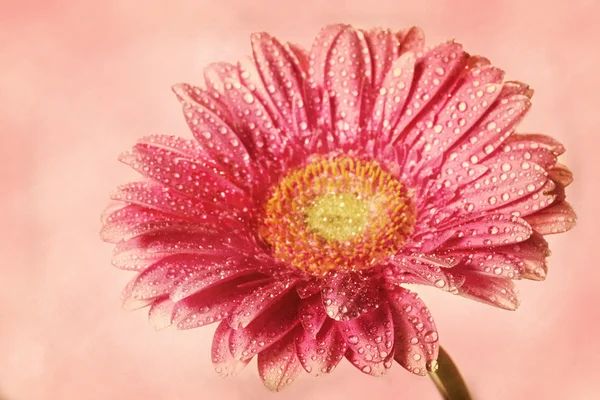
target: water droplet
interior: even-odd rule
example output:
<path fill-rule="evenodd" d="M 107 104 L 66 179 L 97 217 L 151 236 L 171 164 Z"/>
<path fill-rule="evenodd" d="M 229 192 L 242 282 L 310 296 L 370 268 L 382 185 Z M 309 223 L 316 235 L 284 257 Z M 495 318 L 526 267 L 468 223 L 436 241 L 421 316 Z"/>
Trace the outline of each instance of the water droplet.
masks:
<path fill-rule="evenodd" d="M 426 367 L 427 371 L 431 372 L 435 372 L 439 369 L 439 365 L 437 361 L 438 360 L 431 360 L 426 363 Z"/>
<path fill-rule="evenodd" d="M 439 337 L 437 332 L 435 331 L 430 331 L 426 333 L 423 338 L 425 342 L 430 343 L 436 342 L 437 341 Z"/>
<path fill-rule="evenodd" d="M 249 104 L 252 104 L 254 101 L 255 100 L 253 95 L 250 93 L 246 93 L 243 97 L 244 101 Z"/>

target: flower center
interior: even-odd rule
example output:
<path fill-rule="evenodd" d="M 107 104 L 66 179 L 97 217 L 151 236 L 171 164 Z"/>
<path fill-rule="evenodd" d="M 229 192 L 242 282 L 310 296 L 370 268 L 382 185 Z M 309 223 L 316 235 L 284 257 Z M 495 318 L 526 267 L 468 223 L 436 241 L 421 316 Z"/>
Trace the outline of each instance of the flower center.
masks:
<path fill-rule="evenodd" d="M 265 241 L 270 244 L 275 258 L 313 275 L 321 275 L 331 270 L 348 271 L 368 268 L 397 251 L 411 232 L 415 222 L 414 206 L 406 189 L 398 180 L 383 170 L 376 162 L 342 156 L 318 160 L 288 174 L 274 190 L 266 205 L 260 234 Z"/>
<path fill-rule="evenodd" d="M 325 239 L 341 241 L 346 240 L 364 231 L 368 222 L 368 218 L 369 206 L 368 202 L 352 193 L 341 193 L 339 194 L 331 193 L 317 197 L 314 201 L 312 205 L 307 208 L 305 212 L 308 229 L 313 231 L 319 236 Z"/>

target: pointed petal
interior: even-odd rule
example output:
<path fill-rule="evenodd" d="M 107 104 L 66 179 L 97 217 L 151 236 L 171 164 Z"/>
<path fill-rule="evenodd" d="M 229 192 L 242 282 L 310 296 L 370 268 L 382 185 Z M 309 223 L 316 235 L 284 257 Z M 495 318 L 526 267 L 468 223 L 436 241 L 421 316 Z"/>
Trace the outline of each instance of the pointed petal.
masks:
<path fill-rule="evenodd" d="M 385 76 L 380 88 L 377 92 L 377 96 L 374 102 L 372 116 L 370 122 L 370 129 L 375 132 L 379 133 L 383 142 L 387 142 L 385 138 L 389 138 L 393 128 L 401 117 L 407 100 L 409 95 L 414 75 L 416 58 L 413 53 L 405 53 L 400 57 L 393 61 L 390 69 Z"/>
<path fill-rule="evenodd" d="M 361 126 L 361 111 L 364 106 L 363 93 L 370 85 L 371 61 L 368 55 L 368 47 L 362 32 L 349 28 L 341 31 L 331 43 L 328 49 L 328 55 L 325 61 L 324 86 L 331 101 L 335 132 L 341 145 L 354 142 Z"/>
<path fill-rule="evenodd" d="M 530 224 L 533 229 L 543 235 L 554 234 L 565 232 L 573 228 L 576 223 L 576 215 L 572 207 L 565 201 L 554 204 L 524 218 Z"/>
<path fill-rule="evenodd" d="M 398 38 L 392 31 L 376 28 L 371 30 L 363 32 L 369 51 L 373 71 L 371 80 L 372 82 L 372 90 L 376 93 L 382 85 L 384 78 L 399 55 L 400 47 L 400 42 Z"/>
<path fill-rule="evenodd" d="M 451 274 L 460 274 L 464 279 L 464 275 L 460 273 L 463 269 L 491 276 L 503 277 L 510 279 L 521 279 L 523 271 L 522 262 L 520 258 L 512 254 L 504 254 L 496 252 L 494 248 L 488 251 L 484 250 L 476 252 L 465 250 L 452 253 L 457 257 L 462 258 L 461 265 L 452 269 Z"/>
<path fill-rule="evenodd" d="M 409 125 L 418 120 L 422 114 L 427 112 L 429 104 L 446 94 L 447 87 L 455 78 L 460 71 L 467 56 L 463 50 L 461 45 L 453 42 L 448 42 L 437 46 L 426 53 L 423 58 L 418 60 L 412 88 L 404 111 L 400 119 L 394 128 L 391 141 L 395 142 L 407 132 Z"/>
<path fill-rule="evenodd" d="M 516 160 L 521 160 L 525 162 L 532 162 L 538 164 L 547 170 L 551 168 L 556 164 L 557 158 L 560 154 L 564 153 L 564 147 L 557 141 L 545 135 L 533 134 L 512 134 L 506 141 L 502 150 L 506 153 L 510 153 Z"/>
<path fill-rule="evenodd" d="M 395 333 L 395 360 L 407 370 L 417 375 L 426 375 L 428 366 L 437 359 L 439 348 L 437 330 L 427 307 L 419 298 L 417 294 L 403 288 L 398 287 L 388 292 L 389 305 L 392 313 Z"/>
<path fill-rule="evenodd" d="M 533 192 L 529 192 L 533 186 L 528 185 L 525 189 L 520 189 L 517 193 L 517 199 L 503 206 L 497 208 L 496 212 L 518 216 L 525 217 L 541 210 L 556 202 L 560 202 L 560 194 L 564 195 L 564 189 L 551 180 L 547 180 L 543 186 Z M 526 196 L 522 196 L 525 192 Z"/>
<path fill-rule="evenodd" d="M 175 302 L 196 292 L 207 288 L 216 283 L 252 273 L 258 269 L 250 265 L 242 259 L 235 259 L 235 257 L 207 255 L 187 255 L 183 254 L 167 257 L 154 264 L 139 274 L 132 280 L 130 296 L 132 300 L 142 300 L 155 299 L 162 296 L 167 295 Z"/>
<path fill-rule="evenodd" d="M 122 153 L 119 160 L 128 165 L 149 179 L 163 185 L 170 190 L 201 201 L 212 203 L 216 197 L 220 199 L 218 205 L 228 209 L 235 208 L 240 210 L 245 207 L 252 206 L 252 201 L 245 192 L 226 177 L 220 174 L 197 159 L 191 158 L 153 144 L 138 142 L 129 153 Z"/>
<path fill-rule="evenodd" d="M 503 86 L 501 95 L 504 97 L 509 97 L 516 94 L 522 95 L 530 99 L 533 97 L 534 90 L 530 88 L 527 84 L 521 82 L 515 81 L 506 81 Z"/>
<path fill-rule="evenodd" d="M 286 148 L 289 137 L 279 124 L 277 116 L 272 114 L 272 110 L 265 104 L 265 100 L 258 90 L 263 87 L 254 64 L 249 60 L 242 60 L 238 66 L 223 63 L 213 64 L 205 69 L 205 79 L 214 86 L 219 88 L 219 93 L 227 99 L 230 112 L 234 115 L 238 131 L 243 131 L 244 140 L 251 142 L 249 153 L 250 157 L 254 158 L 265 168 L 281 169 L 282 156 Z"/>
<path fill-rule="evenodd" d="M 265 90 L 263 96 L 267 96 L 269 101 L 263 101 L 271 111 L 271 115 L 276 115 L 286 134 L 294 134 L 298 139 L 304 134 L 302 126 L 307 126 L 309 122 L 304 105 L 304 88 L 303 73 L 296 55 L 276 39 L 265 32 L 252 34 L 251 40 L 255 64 L 261 80 L 257 87 L 264 86 Z"/>
<path fill-rule="evenodd" d="M 176 226 L 182 227 L 189 224 L 188 222 L 167 214 L 138 205 L 129 205 L 121 202 L 119 208 L 110 208 L 103 217 L 103 226 L 101 232 L 101 238 L 110 243 L 117 243 L 124 240 L 128 240 L 137 236 L 162 230 L 172 228 Z"/>
<path fill-rule="evenodd" d="M 490 108 L 500 93 L 503 71 L 491 66 L 487 66 L 483 68 L 470 68 L 465 77 L 461 79 L 451 98 L 437 114 L 434 124 L 426 128 L 422 135 L 423 148 L 425 152 L 423 162 L 436 159 L 442 156 L 471 129 Z"/>
<path fill-rule="evenodd" d="M 177 329 L 190 329 L 195 328 L 223 320 L 231 315 L 231 313 L 242 301 L 257 284 L 253 283 L 259 280 L 264 276 L 258 274 L 245 276 L 237 279 L 213 286 L 183 299 L 177 302 L 174 307 L 172 320 Z"/>
<path fill-rule="evenodd" d="M 378 308 L 355 319 L 337 323 L 338 329 L 350 348 L 367 362 L 379 363 L 384 361 L 392 351 L 394 340 L 394 331 L 391 313 L 388 306 L 384 303 Z"/>
<path fill-rule="evenodd" d="M 316 280 L 310 278 L 303 281 L 298 282 L 296 289 L 298 294 L 301 299 L 305 299 L 314 295 L 321 291 L 320 283 Z"/>
<path fill-rule="evenodd" d="M 548 243 L 539 233 L 534 232 L 530 238 L 523 242 L 494 248 L 494 252 L 501 254 L 517 257 L 520 261 L 522 270 L 522 277 L 526 279 L 537 280 L 544 280 L 547 274 L 547 264 L 546 259 L 550 254 Z"/>
<path fill-rule="evenodd" d="M 300 302 L 298 312 L 301 323 L 305 331 L 314 338 L 321 329 L 327 318 L 320 294 L 316 294 L 308 298 L 304 299 Z"/>
<path fill-rule="evenodd" d="M 345 321 L 352 319 L 369 312 L 377 307 L 381 301 L 381 297 L 379 287 L 379 283 L 369 276 L 359 273 L 329 273 L 324 279 L 322 293 L 322 299 L 327 315 L 331 318 L 337 321 Z"/>
<path fill-rule="evenodd" d="M 370 375 L 375 377 L 379 377 L 383 376 L 387 374 L 391 368 L 393 364 L 393 358 L 394 352 L 392 351 L 388 356 L 385 361 L 377 362 L 371 362 L 365 361 L 364 357 L 363 357 L 356 352 L 349 348 L 346 352 L 345 356 L 351 364 L 365 374 Z"/>
<path fill-rule="evenodd" d="M 172 322 L 173 306 L 174 308 L 175 304 L 167 295 L 165 297 L 155 300 L 152 304 L 149 311 L 149 322 L 151 326 L 155 330 L 161 330 L 170 326 Z"/>
<path fill-rule="evenodd" d="M 120 186 L 111 196 L 112 200 L 122 201 L 133 204 L 178 217 L 194 221 L 206 221 L 210 223 L 218 220 L 214 208 L 210 205 L 204 204 L 199 201 L 177 193 L 162 185 L 154 182 L 144 181 L 139 182 L 133 182 Z"/>
<path fill-rule="evenodd" d="M 416 27 L 412 27 L 406 31 L 400 32 L 397 35 L 401 43 L 400 48 L 400 53 L 403 54 L 407 52 L 412 52 L 416 55 L 422 52 L 425 46 L 425 37 L 424 33 L 420 28 Z"/>
<path fill-rule="evenodd" d="M 332 372 L 346 353 L 347 348 L 347 344 L 339 332 L 333 320 L 329 320 L 315 338 L 310 332 L 306 331 L 299 335 L 296 344 L 298 357 L 305 371 L 314 376 L 318 376 Z"/>
<path fill-rule="evenodd" d="M 212 346 L 212 361 L 216 371 L 220 375 L 225 378 L 226 377 L 234 376 L 242 370 L 250 361 L 250 359 L 244 360 L 238 360 L 233 357 L 229 349 L 229 338 L 232 331 L 233 331 L 226 321 L 222 321 L 219 325 L 214 335 Z"/>
<path fill-rule="evenodd" d="M 225 105 L 212 101 L 207 92 L 203 89 L 186 84 L 173 85 L 173 90 L 181 103 L 185 118 L 194 136 L 202 146 L 203 150 L 209 154 L 211 160 L 221 171 L 226 171 L 228 176 L 238 177 L 237 182 L 249 182 L 256 174 L 252 165 L 251 156 L 252 147 L 247 138 L 237 134 L 229 116 L 230 111 L 226 108 L 231 104 Z"/>
<path fill-rule="evenodd" d="M 463 163 L 470 164 L 476 164 L 487 157 L 493 157 L 494 152 L 499 148 L 512 133 L 515 127 L 529 110 L 531 103 L 529 99 L 522 95 L 515 95 L 505 98 L 500 95 L 488 113 L 458 142 L 448 156 L 449 161 L 445 164 L 445 168 L 459 169 Z"/>
<path fill-rule="evenodd" d="M 228 319 L 231 326 L 236 329 L 240 326 L 245 328 L 263 312 L 268 309 L 271 305 L 277 301 L 295 287 L 296 279 L 279 280 L 258 288 L 244 298 Z"/>
<path fill-rule="evenodd" d="M 510 204 L 542 189 L 548 182 L 548 177 L 546 171 L 535 163 L 516 158 L 509 153 L 505 153 L 492 160 L 487 161 L 483 164 L 487 167 L 487 171 L 482 177 L 459 189 L 458 194 L 459 200 L 448 206 L 458 210 L 464 214 L 470 214 L 510 207 Z M 540 200 L 545 199 L 548 204 L 554 200 L 554 196 L 550 193 L 544 196 Z"/>
<path fill-rule="evenodd" d="M 456 228 L 452 228 L 447 231 L 453 231 L 453 238 L 445 243 L 444 247 L 456 249 L 463 248 L 487 247 L 522 242 L 531 236 L 532 230 L 528 223 L 524 220 L 516 216 L 501 214 L 489 214 L 464 223 Z"/>
<path fill-rule="evenodd" d="M 242 253 L 251 254 L 256 251 L 255 246 L 244 237 L 225 232 L 221 233 L 215 232 L 198 232 L 191 229 L 182 231 L 160 231 L 142 235 L 118 243 L 113 254 L 113 265 L 119 268 L 129 270 L 140 270 L 147 267 L 165 257 L 177 254 L 226 254 Z"/>
<path fill-rule="evenodd" d="M 568 167 L 562 164 L 558 163 L 553 168 L 549 170 L 549 177 L 554 181 L 564 187 L 566 187 L 573 182 L 573 174 Z"/>
<path fill-rule="evenodd" d="M 297 312 L 298 298 L 290 294 L 270 307 L 268 311 L 264 312 L 245 328 L 239 328 L 233 331 L 229 339 L 229 347 L 231 352 L 236 359 L 249 359 L 260 352 L 264 350 L 284 336 L 299 324 Z"/>
<path fill-rule="evenodd" d="M 258 368 L 259 374 L 264 384 L 269 390 L 276 391 L 281 391 L 295 380 L 303 370 L 296 354 L 295 339 L 297 335 L 296 331 L 290 333 L 285 337 L 265 350 L 258 354 Z"/>
<path fill-rule="evenodd" d="M 159 297 L 166 297 L 164 296 L 159 296 L 154 298 L 146 299 L 135 299 L 132 294 L 134 287 L 135 279 L 130 281 L 129 281 L 125 287 L 122 291 L 120 297 L 122 302 L 122 306 L 124 310 L 129 311 L 140 309 L 149 306 Z"/>
<path fill-rule="evenodd" d="M 386 271 L 385 277 L 387 281 L 395 285 L 408 284 L 424 284 L 448 291 L 454 292 L 462 283 L 462 280 L 449 273 L 449 269 L 455 266 L 457 261 L 435 257 L 431 255 L 419 254 L 403 255 L 399 254 L 389 258 L 390 266 Z"/>
<path fill-rule="evenodd" d="M 465 281 L 459 290 L 461 296 L 469 298 L 491 305 L 508 310 L 516 310 L 519 305 L 519 300 L 517 296 L 518 290 L 511 279 L 491 277 L 475 273 L 465 273 Z"/>

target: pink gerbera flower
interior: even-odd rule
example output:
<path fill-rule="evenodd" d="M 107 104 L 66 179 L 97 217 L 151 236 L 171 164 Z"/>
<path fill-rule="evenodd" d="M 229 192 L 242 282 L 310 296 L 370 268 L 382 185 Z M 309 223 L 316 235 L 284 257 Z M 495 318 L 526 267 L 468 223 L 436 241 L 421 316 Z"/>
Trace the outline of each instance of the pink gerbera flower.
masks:
<path fill-rule="evenodd" d="M 362 31 L 343 24 L 324 27 L 309 51 L 262 33 L 252 35 L 252 55 L 236 64 L 216 63 L 206 68 L 204 86 L 174 85 L 194 140 L 157 135 L 144 138 L 120 159 L 141 173 L 146 179 L 121 186 L 113 196 L 120 204 L 105 211 L 102 238 L 117 245 L 113 262 L 117 267 L 138 272 L 123 293 L 126 307 L 148 307 L 153 327 L 193 328 L 220 321 L 213 342 L 212 358 L 218 373 L 231 376 L 257 355 L 259 373 L 267 388 L 280 391 L 303 371 L 315 376 L 331 372 L 344 356 L 362 372 L 376 376 L 385 374 L 395 361 L 416 375 L 435 370 L 439 348 L 436 327 L 425 304 L 405 284 L 427 285 L 513 311 L 519 305 L 514 279 L 544 280 L 549 249 L 542 235 L 563 232 L 575 225 L 575 214 L 565 199 L 564 188 L 573 180 L 570 171 L 556 160 L 564 150 L 560 143 L 542 134 L 516 134 L 513 130 L 528 110 L 533 91 L 524 83 L 503 80 L 503 72 L 483 57 L 468 55 L 457 42 L 449 42 L 425 49 L 423 33 L 417 27 L 397 33 L 378 29 Z"/>

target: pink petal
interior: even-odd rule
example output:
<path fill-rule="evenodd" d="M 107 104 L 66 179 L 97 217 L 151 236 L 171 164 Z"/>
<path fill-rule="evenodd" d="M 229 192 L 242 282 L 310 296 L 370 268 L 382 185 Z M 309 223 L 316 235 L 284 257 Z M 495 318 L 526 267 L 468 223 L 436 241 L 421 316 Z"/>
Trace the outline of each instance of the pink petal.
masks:
<path fill-rule="evenodd" d="M 447 94 L 445 90 L 448 82 L 452 82 L 463 65 L 467 55 L 462 49 L 462 45 L 452 42 L 447 42 L 432 49 L 424 55 L 422 59 L 418 60 L 417 67 L 419 74 L 416 73 L 414 78 L 410 96 L 406 103 L 405 108 L 399 121 L 394 128 L 391 140 L 394 143 L 408 131 L 409 124 L 419 121 L 422 113 L 427 112 L 429 103 Z"/>
<path fill-rule="evenodd" d="M 401 42 L 400 47 L 400 53 L 403 54 L 407 52 L 412 52 L 416 55 L 423 51 L 425 44 L 425 37 L 424 33 L 420 28 L 416 27 L 411 27 L 410 29 L 397 33 L 397 36 Z"/>
<path fill-rule="evenodd" d="M 444 246 L 453 249 L 465 248 L 488 247 L 521 242 L 530 237 L 532 233 L 532 229 L 526 221 L 516 216 L 501 214 L 490 214 L 475 219 L 465 223 L 454 229 L 448 229 L 453 232 L 453 239 L 449 240 Z"/>
<path fill-rule="evenodd" d="M 111 197 L 114 200 L 126 202 L 130 204 L 134 204 L 172 215 L 196 221 L 208 220 L 210 223 L 218 218 L 216 216 L 207 214 L 207 208 L 199 201 L 170 190 L 166 187 L 158 183 L 147 181 L 141 182 L 133 182 L 120 186 L 117 190 Z"/>
<path fill-rule="evenodd" d="M 516 310 L 519 304 L 516 287 L 511 279 L 492 277 L 476 273 L 465 273 L 465 281 L 458 291 L 461 296 L 469 298 L 491 305 L 508 310 Z"/>
<path fill-rule="evenodd" d="M 498 208 L 495 212 L 501 212 L 506 214 L 510 214 L 523 217 L 527 216 L 547 207 L 551 204 L 560 201 L 559 197 L 562 193 L 564 196 L 564 190 L 551 180 L 547 180 L 543 186 L 537 190 L 532 192 L 528 192 L 531 186 L 526 187 L 525 190 L 521 189 L 517 194 L 527 191 L 527 195 L 516 199 L 516 200 Z"/>
<path fill-rule="evenodd" d="M 553 168 L 549 170 L 549 177 L 554 181 L 564 187 L 566 187 L 573 182 L 573 175 L 569 168 L 562 164 L 558 163 Z"/>
<path fill-rule="evenodd" d="M 460 82 L 452 94 L 451 98 L 447 100 L 443 99 L 443 107 L 432 120 L 435 119 L 435 123 L 427 127 L 422 134 L 419 144 L 425 152 L 422 163 L 429 160 L 434 160 L 441 157 L 470 130 L 490 108 L 500 93 L 503 71 L 491 66 L 487 66 L 480 68 L 470 68 L 464 78 L 460 78 Z M 442 170 L 444 174 L 449 170 Z"/>
<path fill-rule="evenodd" d="M 525 218 L 534 230 L 543 235 L 553 234 L 565 232 L 573 228 L 576 223 L 576 215 L 570 204 L 564 201 L 554 204 L 542 210 L 530 215 Z"/>
<path fill-rule="evenodd" d="M 249 150 L 250 156 L 258 161 L 266 168 L 281 168 L 281 161 L 280 157 L 286 148 L 288 137 L 279 125 L 276 116 L 272 115 L 268 108 L 259 96 L 255 82 L 260 83 L 258 76 L 253 75 L 255 66 L 249 61 L 242 65 L 236 66 L 224 63 L 213 64 L 205 69 L 205 78 L 208 84 L 227 100 L 230 111 L 234 115 L 238 131 L 244 132 L 242 136 L 253 144 Z M 243 78 L 248 75 L 248 79 Z"/>
<path fill-rule="evenodd" d="M 314 338 L 321 329 L 327 318 L 320 294 L 316 294 L 300 301 L 298 312 L 300 319 L 300 321 L 305 331 Z"/>
<path fill-rule="evenodd" d="M 408 284 L 424 284 L 432 286 L 448 291 L 454 291 L 462 284 L 462 280 L 449 273 L 449 269 L 455 266 L 458 260 L 451 259 L 422 254 L 417 254 L 405 255 L 399 254 L 389 258 L 390 266 L 386 271 L 385 277 L 387 281 L 395 285 Z"/>
<path fill-rule="evenodd" d="M 165 229 L 172 229 L 176 227 L 183 228 L 190 225 L 189 223 L 173 216 L 169 215 L 137 205 L 128 205 L 124 203 L 120 203 L 120 208 L 110 208 L 103 217 L 104 222 L 101 232 L 102 239 L 110 243 L 117 243 L 121 241 L 130 239 L 143 234 L 156 232 Z"/>
<path fill-rule="evenodd" d="M 113 264 L 119 268 L 129 270 L 141 270 L 167 256 L 177 254 L 207 254 L 238 253 L 253 254 L 256 250 L 255 245 L 243 237 L 220 232 L 196 232 L 191 229 L 183 232 L 175 231 L 162 231 L 146 234 L 118 243 L 113 254 Z"/>
<path fill-rule="evenodd" d="M 312 90 L 313 94 L 321 94 L 321 89 L 325 87 L 326 71 L 326 66 L 330 53 L 330 48 L 337 40 L 340 35 L 347 29 L 353 29 L 348 25 L 337 24 L 325 26 L 321 29 L 314 40 L 308 57 L 309 63 L 309 73 L 306 79 L 309 86 Z M 316 110 L 320 110 L 318 101 L 314 104 L 310 103 Z M 308 100 L 316 101 L 310 96 L 309 96 Z"/>
<path fill-rule="evenodd" d="M 296 289 L 298 294 L 301 299 L 305 299 L 314 295 L 321 291 L 321 287 L 318 281 L 315 279 L 308 278 L 308 279 L 298 282 Z"/>
<path fill-rule="evenodd" d="M 255 286 L 254 282 L 262 276 L 260 275 L 249 275 L 244 277 L 213 286 L 183 299 L 177 302 L 173 310 L 173 315 L 172 320 L 178 329 L 191 329 L 220 321 L 230 316 L 232 311 L 236 308 Z"/>
<path fill-rule="evenodd" d="M 285 132 L 294 134 L 298 139 L 306 135 L 306 129 L 309 123 L 303 98 L 304 92 L 303 72 L 300 63 L 295 54 L 277 40 L 265 32 L 252 34 L 251 39 L 254 59 L 261 81 L 256 88 L 264 86 L 265 90 L 263 96 L 266 96 L 269 101 L 265 103 L 271 111 L 271 115 L 277 115 Z"/>
<path fill-rule="evenodd" d="M 298 325 L 297 304 L 298 299 L 294 296 L 289 295 L 274 305 L 270 307 L 268 311 L 263 313 L 245 328 L 239 328 L 233 331 L 229 339 L 229 348 L 231 352 L 236 359 L 249 359 L 260 352 L 264 350 L 284 336 Z"/>
<path fill-rule="evenodd" d="M 344 356 L 347 349 L 347 344 L 339 332 L 332 320 L 328 320 L 324 327 L 315 337 L 311 332 L 305 331 L 298 336 L 296 343 L 297 354 L 300 362 L 305 370 L 310 374 L 314 376 L 318 376 L 332 372 Z"/>
<path fill-rule="evenodd" d="M 503 71 L 490 65 L 488 60 L 476 56 L 466 59 L 466 65 L 446 89 L 447 96 L 438 96 L 431 104 L 426 113 L 420 117 L 422 126 L 417 125 L 415 132 L 419 141 L 412 146 L 417 152 L 413 155 L 414 169 L 421 169 L 420 176 L 428 176 L 433 173 L 429 172 L 427 166 L 437 168 L 442 161 L 441 157 L 472 128 L 490 108 L 500 93 Z M 442 178 L 446 177 L 447 170 L 442 170 Z"/>
<path fill-rule="evenodd" d="M 488 251 L 479 251 L 475 252 L 469 251 L 462 251 L 450 253 L 458 257 L 462 257 L 461 265 L 449 271 L 453 274 L 460 274 L 464 277 L 460 272 L 464 269 L 492 276 L 502 277 L 510 279 L 521 279 L 523 271 L 523 262 L 517 255 L 498 253 L 495 248 Z"/>
<path fill-rule="evenodd" d="M 246 261 L 227 256 L 201 255 L 187 255 L 183 254 L 167 257 L 154 264 L 139 274 L 132 281 L 131 300 L 141 300 L 154 299 L 168 294 L 173 301 L 177 301 L 198 291 L 207 288 L 216 283 L 237 277 L 249 274 L 256 271 L 256 267 L 249 265 Z"/>
<path fill-rule="evenodd" d="M 501 96 L 507 98 L 513 95 L 519 94 L 531 99 L 533 95 L 534 91 L 526 84 L 522 82 L 516 81 L 506 81 L 503 86 Z"/>
<path fill-rule="evenodd" d="M 503 152 L 510 153 L 516 159 L 524 161 L 529 161 L 537 164 L 541 166 L 545 169 L 550 169 L 556 164 L 557 158 L 560 154 L 564 153 L 564 147 L 557 141 L 545 135 L 533 134 L 512 134 L 506 141 L 503 148 Z"/>
<path fill-rule="evenodd" d="M 355 319 L 337 323 L 338 329 L 347 343 L 350 349 L 356 353 L 366 361 L 376 363 L 383 362 L 392 351 L 394 342 L 394 326 L 392 320 L 392 316 L 388 306 L 384 303 L 378 308 Z"/>
<path fill-rule="evenodd" d="M 244 360 L 238 360 L 233 357 L 229 349 L 229 338 L 233 330 L 226 321 L 222 321 L 217 328 L 213 338 L 212 349 L 212 361 L 217 373 L 223 377 L 228 377 L 233 376 L 240 372 L 250 361 L 250 359 Z"/>
<path fill-rule="evenodd" d="M 364 373 L 376 377 L 380 377 L 386 375 L 389 371 L 393 364 L 393 358 L 394 352 L 392 351 L 384 361 L 378 362 L 371 362 L 365 361 L 364 357 L 363 357 L 351 349 L 349 348 L 346 352 L 345 356 L 351 364 Z"/>
<path fill-rule="evenodd" d="M 371 61 L 368 55 L 368 47 L 363 34 L 350 28 L 341 31 L 330 44 L 328 48 L 324 66 L 324 80 L 323 85 L 331 101 L 334 124 L 334 130 L 341 145 L 354 142 L 361 125 L 361 112 L 363 105 L 363 90 L 367 90 L 371 80 L 366 71 L 371 72 Z"/>
<path fill-rule="evenodd" d="M 232 313 L 228 320 L 231 326 L 236 329 L 240 326 L 245 328 L 263 312 L 268 309 L 271 305 L 277 301 L 295 287 L 296 279 L 289 279 L 284 281 L 280 280 L 274 282 L 258 288 L 244 298 L 237 308 Z"/>
<path fill-rule="evenodd" d="M 380 88 L 377 92 L 369 127 L 374 132 L 378 132 L 382 138 L 389 138 L 393 128 L 401 117 L 403 112 L 406 100 L 408 99 L 414 75 L 415 65 L 416 59 L 413 53 L 406 53 L 394 60 L 389 70 L 385 76 Z M 382 140 L 383 143 L 388 141 Z"/>
<path fill-rule="evenodd" d="M 276 391 L 280 391 L 290 384 L 299 376 L 302 371 L 302 367 L 296 353 L 295 341 L 296 333 L 292 332 L 267 349 L 258 354 L 258 368 L 259 374 L 264 384 L 269 390 Z"/>
<path fill-rule="evenodd" d="M 122 302 L 122 306 L 124 310 L 129 311 L 140 309 L 151 305 L 157 299 L 166 297 L 168 296 L 159 296 L 150 298 L 138 299 L 134 298 L 132 294 L 135 287 L 134 284 L 136 279 L 134 278 L 133 280 L 129 281 L 125 287 L 122 291 L 120 297 Z"/>
<path fill-rule="evenodd" d="M 339 273 L 336 272 L 327 274 L 323 279 L 322 288 L 322 299 L 327 315 L 331 318 L 337 321 L 346 321 L 360 316 L 369 312 L 379 306 L 381 298 L 378 282 L 365 274 L 359 273 Z"/>
<path fill-rule="evenodd" d="M 516 158 L 508 152 L 484 163 L 488 169 L 487 173 L 473 182 L 463 187 L 458 191 L 460 200 L 449 206 L 458 208 L 462 213 L 469 214 L 498 209 L 538 191 L 546 185 L 548 181 L 547 173 L 544 169 L 535 163 Z M 544 196 L 549 203 L 553 200 L 551 195 Z"/>
<path fill-rule="evenodd" d="M 167 296 L 154 301 L 151 306 L 149 312 L 149 322 L 151 326 L 154 330 L 161 330 L 168 327 L 172 324 L 172 318 L 173 310 L 175 303 Z"/>
<path fill-rule="evenodd" d="M 395 60 L 399 57 L 400 45 L 400 41 L 396 35 L 390 30 L 384 30 L 380 28 L 376 28 L 371 30 L 363 32 L 369 51 L 373 71 L 371 79 L 372 83 L 371 90 L 377 93 L 382 85 L 384 78 L 387 74 Z"/>
<path fill-rule="evenodd" d="M 165 149 L 157 145 L 140 142 L 134 146 L 131 152 L 122 154 L 119 160 L 129 165 L 149 179 L 162 184 L 169 189 L 190 197 L 209 203 L 214 202 L 214 198 L 219 198 L 219 204 L 224 209 L 236 208 L 240 210 L 245 207 L 251 206 L 252 202 L 245 192 L 228 179 L 207 166 L 199 160 L 184 156 L 177 152 L 173 152 L 169 149 Z"/>
<path fill-rule="evenodd" d="M 403 288 L 398 287 L 388 291 L 389 304 L 392 314 L 395 333 L 395 360 L 406 369 L 415 374 L 424 376 L 437 358 L 439 349 L 437 329 L 427 307 L 419 298 L 417 294 Z"/>
<path fill-rule="evenodd" d="M 463 163 L 467 164 L 476 164 L 487 157 L 493 154 L 495 150 L 499 148 L 511 134 L 515 126 L 524 116 L 530 107 L 531 104 L 528 98 L 522 95 L 516 95 L 506 98 L 500 95 L 488 113 L 457 143 L 455 148 L 449 154 L 449 161 L 445 164 L 444 168 L 451 168 L 455 170 L 462 168 Z"/>
<path fill-rule="evenodd" d="M 227 172 L 229 176 L 237 177 L 236 182 L 251 182 L 255 175 L 251 162 L 250 145 L 247 138 L 237 134 L 228 114 L 232 111 L 226 108 L 229 104 L 224 105 L 212 101 L 205 90 L 186 84 L 173 85 L 173 90 L 181 103 L 186 120 L 194 136 L 209 155 L 211 160 L 222 170 Z"/>
<path fill-rule="evenodd" d="M 504 246 L 494 248 L 494 252 L 501 254 L 517 257 L 520 261 L 522 270 L 522 277 L 526 279 L 537 280 L 544 280 L 547 273 L 547 264 L 546 259 L 550 254 L 548 243 L 539 233 L 534 232 L 528 240 L 520 243 Z"/>

